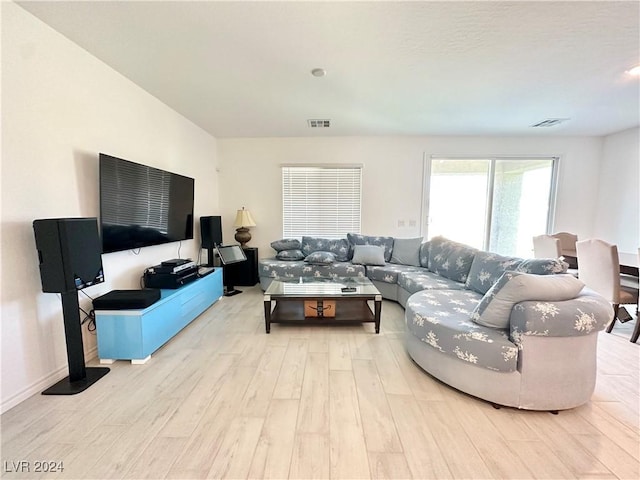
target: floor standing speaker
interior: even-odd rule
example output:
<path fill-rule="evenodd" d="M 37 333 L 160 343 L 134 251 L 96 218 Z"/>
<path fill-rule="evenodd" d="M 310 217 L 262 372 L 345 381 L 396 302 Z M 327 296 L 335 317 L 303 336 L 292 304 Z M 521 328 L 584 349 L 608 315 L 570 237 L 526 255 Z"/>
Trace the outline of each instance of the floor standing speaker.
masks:
<path fill-rule="evenodd" d="M 109 372 L 109 368 L 103 367 L 86 368 L 85 364 L 77 290 L 104 281 L 101 253 L 101 247 L 96 218 L 36 219 L 33 224 L 43 292 L 61 293 L 69 376 L 42 392 L 45 395 L 66 395 L 75 394 L 85 390 Z"/>
<path fill-rule="evenodd" d="M 200 216 L 201 238 L 201 247 L 207 249 L 208 260 L 207 265 L 210 266 L 214 266 L 214 248 L 222 244 L 222 229 L 221 216 Z"/>

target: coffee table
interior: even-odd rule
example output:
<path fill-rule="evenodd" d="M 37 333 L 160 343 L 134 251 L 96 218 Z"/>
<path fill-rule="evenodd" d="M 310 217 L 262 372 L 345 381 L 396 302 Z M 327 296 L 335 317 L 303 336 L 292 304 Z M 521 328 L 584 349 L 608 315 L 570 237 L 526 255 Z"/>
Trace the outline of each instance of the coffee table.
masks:
<path fill-rule="evenodd" d="M 271 323 L 312 324 L 375 323 L 375 332 L 379 334 L 382 299 L 382 295 L 367 277 L 344 277 L 330 278 L 308 277 L 296 277 L 298 278 L 273 280 L 265 292 L 264 297 L 265 327 L 268 335 Z M 315 307 L 314 316 L 305 316 L 305 302 L 310 306 Z M 323 304 L 334 310 L 323 315 Z M 344 291 L 345 287 L 352 291 Z M 373 302 L 373 308 L 368 302 Z"/>

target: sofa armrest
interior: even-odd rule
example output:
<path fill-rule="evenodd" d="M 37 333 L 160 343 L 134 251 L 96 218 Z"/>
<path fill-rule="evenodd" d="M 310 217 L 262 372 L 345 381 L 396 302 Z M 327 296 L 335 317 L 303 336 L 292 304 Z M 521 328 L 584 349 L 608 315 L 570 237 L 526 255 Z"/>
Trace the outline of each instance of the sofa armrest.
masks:
<path fill-rule="evenodd" d="M 591 290 L 584 288 L 576 298 L 570 300 L 553 302 L 533 301 L 520 302 L 514 306 L 510 316 L 510 339 L 520 347 L 521 343 L 521 336 L 526 335 L 560 337 L 584 336 L 603 329 L 613 316 L 613 310 L 611 304 L 604 298 Z"/>

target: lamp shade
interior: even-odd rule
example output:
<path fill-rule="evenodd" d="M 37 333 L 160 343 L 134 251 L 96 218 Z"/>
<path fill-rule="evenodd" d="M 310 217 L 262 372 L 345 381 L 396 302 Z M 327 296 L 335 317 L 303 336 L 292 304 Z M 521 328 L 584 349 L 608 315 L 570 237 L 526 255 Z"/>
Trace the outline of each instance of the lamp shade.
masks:
<path fill-rule="evenodd" d="M 236 220 L 235 218 L 234 227 L 255 227 L 256 224 L 252 217 L 250 212 L 243 207 L 242 209 L 237 211 Z"/>

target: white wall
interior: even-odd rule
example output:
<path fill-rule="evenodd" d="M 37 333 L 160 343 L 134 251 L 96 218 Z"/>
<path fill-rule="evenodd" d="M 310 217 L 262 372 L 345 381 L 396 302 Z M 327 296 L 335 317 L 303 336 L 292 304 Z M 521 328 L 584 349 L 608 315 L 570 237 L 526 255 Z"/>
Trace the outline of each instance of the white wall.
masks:
<path fill-rule="evenodd" d="M 594 228 L 594 212 L 596 208 L 602 139 L 593 137 L 426 137 L 351 137 L 218 139 L 220 174 L 221 208 L 225 230 L 225 242 L 233 241 L 232 223 L 236 209 L 244 206 L 252 212 L 257 226 L 251 230 L 253 238 L 249 245 L 260 248 L 260 257 L 273 256 L 269 242 L 282 237 L 281 182 L 280 165 L 284 163 L 363 163 L 363 204 L 362 233 L 408 237 L 420 234 L 423 175 L 423 160 L 426 155 L 552 155 L 561 157 L 554 231 L 572 231 L 583 237 L 591 235 Z M 416 220 L 416 228 L 407 227 L 411 220 Z M 398 220 L 404 220 L 406 227 L 398 227 Z M 459 201 L 467 201 L 461 193 Z"/>
<path fill-rule="evenodd" d="M 2 141 L 1 210 L 2 216 L 1 305 L 2 411 L 67 375 L 66 354 L 60 299 L 57 294 L 42 294 L 32 224 L 35 218 L 98 216 L 98 153 L 103 152 L 196 178 L 195 216 L 218 214 L 217 140 L 13 3 L 2 2 Z M 103 255 L 106 282 L 85 290 L 94 297 L 115 289 L 137 288 L 144 268 L 178 256 L 178 242 L 143 249 L 136 255 L 129 251 Z M 196 227 L 195 240 L 182 242 L 181 257 L 196 257 L 199 249 L 199 231 Z M 85 332 L 85 354 L 95 356 L 95 337 Z M 80 294 L 82 305 L 91 305 Z"/>
<path fill-rule="evenodd" d="M 619 252 L 636 253 L 640 243 L 640 198 L 639 194 L 640 178 L 640 128 L 635 128 L 604 137 L 604 141 L 601 167 L 599 175 L 598 207 L 596 213 L 594 236 L 618 245 Z"/>

